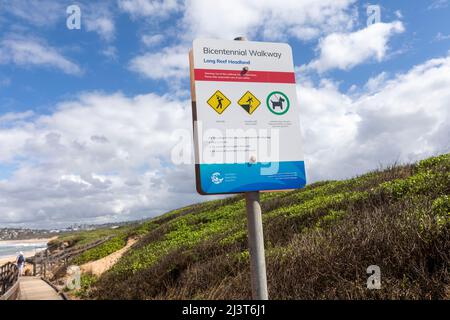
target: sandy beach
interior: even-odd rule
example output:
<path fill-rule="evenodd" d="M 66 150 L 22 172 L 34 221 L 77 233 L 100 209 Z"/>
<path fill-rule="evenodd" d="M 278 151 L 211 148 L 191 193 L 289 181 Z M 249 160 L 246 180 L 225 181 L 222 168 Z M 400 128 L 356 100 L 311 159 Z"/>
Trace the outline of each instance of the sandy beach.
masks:
<path fill-rule="evenodd" d="M 57 238 L 58 237 L 53 237 L 51 238 L 32 239 L 20 240 L 4 240 L 0 241 L 0 244 L 16 244 L 29 243 L 48 242 Z M 17 257 L 16 255 L 13 255 L 5 257 L 0 257 L 0 266 L 5 264 L 8 262 L 15 262 L 15 261 Z M 35 252 L 40 251 L 38 250 L 35 251 L 34 249 L 32 250 L 22 252 L 24 253 L 25 258 L 31 257 L 35 255 Z"/>
<path fill-rule="evenodd" d="M 10 257 L 6 257 L 0 258 L 0 266 L 6 264 L 8 262 L 15 262 L 16 258 L 16 256 L 8 256 Z M 35 251 L 34 250 L 32 251 L 24 252 L 24 256 L 28 258 L 29 257 L 31 257 L 35 255 Z"/>

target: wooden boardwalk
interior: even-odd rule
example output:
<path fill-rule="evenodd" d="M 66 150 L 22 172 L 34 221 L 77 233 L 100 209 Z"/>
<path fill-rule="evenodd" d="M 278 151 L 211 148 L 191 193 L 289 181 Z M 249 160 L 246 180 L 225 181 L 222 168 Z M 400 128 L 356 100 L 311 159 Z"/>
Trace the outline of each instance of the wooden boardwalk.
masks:
<path fill-rule="evenodd" d="M 19 300 L 62 300 L 62 297 L 49 285 L 39 277 L 30 277 L 24 276 L 19 278 L 20 288 L 20 295 Z"/>

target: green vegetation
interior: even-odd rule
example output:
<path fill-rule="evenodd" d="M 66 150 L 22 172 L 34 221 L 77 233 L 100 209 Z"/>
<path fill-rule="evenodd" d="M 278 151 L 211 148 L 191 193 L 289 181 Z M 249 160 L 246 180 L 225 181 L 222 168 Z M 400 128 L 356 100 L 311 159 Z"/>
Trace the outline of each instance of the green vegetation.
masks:
<path fill-rule="evenodd" d="M 96 247 L 95 247 L 84 252 L 75 258 L 72 262 L 73 264 L 80 265 L 88 262 L 97 260 L 107 256 L 119 250 L 125 246 L 127 242 L 127 233 L 123 233 L 113 237 L 109 240 Z"/>
<path fill-rule="evenodd" d="M 126 226 L 128 227 L 123 227 L 115 229 L 107 228 L 98 229 L 89 231 L 84 231 L 72 232 L 59 237 L 48 244 L 51 245 L 59 245 L 62 243 L 67 243 L 71 247 L 76 247 L 85 245 L 91 243 L 100 239 L 108 237 L 117 235 L 121 233 L 128 231 L 135 226 Z"/>
<path fill-rule="evenodd" d="M 89 293 L 94 284 L 97 282 L 98 278 L 94 275 L 87 273 L 81 275 L 80 284 L 80 289 L 74 291 L 74 295 L 78 298 L 83 299 L 85 299 L 89 297 Z"/>
<path fill-rule="evenodd" d="M 50 247 L 59 248 L 63 243 L 71 249 L 75 249 L 95 242 L 104 239 L 108 238 L 107 241 L 97 246 L 83 252 L 70 261 L 71 264 L 81 265 L 88 262 L 98 260 L 107 256 L 121 249 L 127 244 L 127 240 L 132 237 L 138 237 L 144 233 L 149 232 L 151 229 L 152 221 L 139 225 L 135 224 L 113 229 L 109 228 L 105 228 L 87 231 L 81 231 L 69 233 L 59 237 L 50 243 Z"/>
<path fill-rule="evenodd" d="M 349 298 L 372 299 L 417 299 L 450 299 L 450 215 L 450 155 L 446 154 L 410 165 L 390 167 L 347 180 L 317 182 L 301 190 L 276 193 L 263 193 L 261 198 L 267 259 L 269 293 L 272 299 L 342 299 Z M 175 210 L 116 236 L 110 244 L 79 257 L 83 261 L 97 258 L 123 244 L 124 235 L 135 235 L 141 238 L 111 270 L 98 279 L 88 293 L 90 299 L 246 299 L 251 298 L 249 272 L 249 256 L 246 235 L 245 203 L 242 194 L 222 200 L 212 201 Z M 373 264 L 379 265 L 382 272 L 382 290 L 366 290 L 366 268 Z"/>

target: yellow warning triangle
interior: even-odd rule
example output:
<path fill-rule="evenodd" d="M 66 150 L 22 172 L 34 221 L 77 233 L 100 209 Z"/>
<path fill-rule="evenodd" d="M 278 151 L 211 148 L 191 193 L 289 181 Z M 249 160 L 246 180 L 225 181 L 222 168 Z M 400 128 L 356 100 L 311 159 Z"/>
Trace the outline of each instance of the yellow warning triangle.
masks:
<path fill-rule="evenodd" d="M 222 114 L 225 110 L 231 103 L 231 102 L 221 91 L 217 90 L 207 101 L 208 105 L 212 107 L 217 113 Z"/>
<path fill-rule="evenodd" d="M 238 103 L 244 110 L 250 114 L 251 114 L 260 106 L 261 102 L 257 99 L 255 95 L 249 91 L 248 91 L 239 99 Z"/>

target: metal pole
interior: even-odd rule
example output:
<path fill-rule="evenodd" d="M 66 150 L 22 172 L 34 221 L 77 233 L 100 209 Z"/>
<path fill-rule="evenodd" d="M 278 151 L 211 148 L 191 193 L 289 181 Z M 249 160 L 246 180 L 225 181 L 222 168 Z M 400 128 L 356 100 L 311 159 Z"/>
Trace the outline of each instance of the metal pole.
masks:
<path fill-rule="evenodd" d="M 245 192 L 247 219 L 248 236 L 250 259 L 252 294 L 252 298 L 255 300 L 268 300 L 268 294 L 264 245 L 263 234 L 262 215 L 260 203 L 260 195 L 259 191 Z M 233 40 L 240 41 L 247 41 L 247 37 L 237 37 Z"/>
<path fill-rule="evenodd" d="M 260 195 L 259 191 L 245 193 L 247 217 L 248 237 L 250 257 L 252 290 L 252 297 L 256 300 L 268 300 L 267 280 L 265 258 L 263 234 L 262 216 L 260 202 Z"/>

